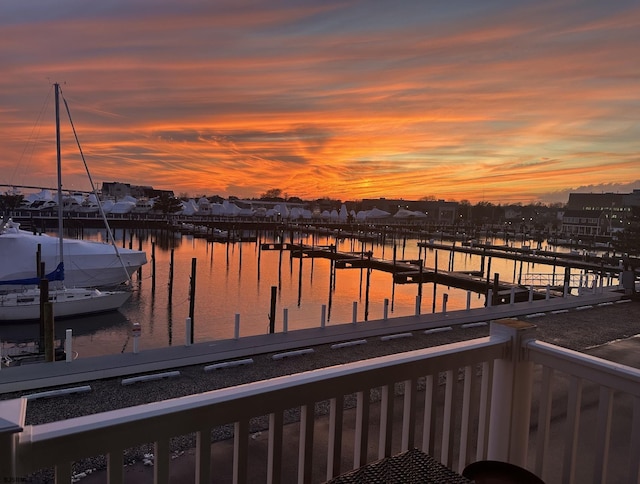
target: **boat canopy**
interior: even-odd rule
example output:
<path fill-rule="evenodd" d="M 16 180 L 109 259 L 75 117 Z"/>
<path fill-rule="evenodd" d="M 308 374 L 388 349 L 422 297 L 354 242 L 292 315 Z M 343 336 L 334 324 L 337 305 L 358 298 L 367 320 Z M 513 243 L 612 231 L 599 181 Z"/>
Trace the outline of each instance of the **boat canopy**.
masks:
<path fill-rule="evenodd" d="M 40 282 L 40 278 L 36 277 L 31 278 L 8 280 L 0 280 L 0 285 L 38 285 Z M 45 275 L 45 278 L 50 281 L 64 281 L 64 263 L 60 262 L 55 270 Z"/>

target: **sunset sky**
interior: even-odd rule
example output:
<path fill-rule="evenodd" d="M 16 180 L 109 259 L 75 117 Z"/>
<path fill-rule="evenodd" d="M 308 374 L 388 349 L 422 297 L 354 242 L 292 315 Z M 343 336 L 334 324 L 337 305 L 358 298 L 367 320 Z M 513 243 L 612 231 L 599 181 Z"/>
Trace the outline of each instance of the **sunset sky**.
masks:
<path fill-rule="evenodd" d="M 175 194 L 256 197 L 272 188 L 305 199 L 327 197 L 349 200 L 378 197 L 416 199 L 427 196 L 450 200 L 505 202 L 566 201 L 568 191 L 629 191 L 640 186 L 640 2 L 633 0 L 551 1 L 545 0 L 359 1 L 103 0 L 1 0 L 0 13 L 0 184 L 56 186 L 52 82 L 61 83 L 94 182 L 117 181 L 174 190 Z M 63 123 L 64 187 L 87 191 L 89 185 L 65 116 Z"/>

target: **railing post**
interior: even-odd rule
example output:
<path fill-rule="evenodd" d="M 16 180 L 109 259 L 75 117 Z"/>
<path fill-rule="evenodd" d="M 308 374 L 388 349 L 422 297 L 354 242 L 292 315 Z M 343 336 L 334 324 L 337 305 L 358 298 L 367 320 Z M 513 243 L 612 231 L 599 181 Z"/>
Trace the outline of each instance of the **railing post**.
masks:
<path fill-rule="evenodd" d="M 133 353 L 138 355 L 139 351 L 139 340 L 141 333 L 141 327 L 140 323 L 133 323 L 132 325 L 133 347 Z"/>
<path fill-rule="evenodd" d="M 240 337 L 240 314 L 236 312 L 234 322 L 234 339 L 238 340 Z"/>
<path fill-rule="evenodd" d="M 185 320 L 185 346 L 189 346 L 193 343 L 192 339 L 193 329 L 192 320 L 189 316 Z"/>
<path fill-rule="evenodd" d="M 72 330 L 70 329 L 66 329 L 65 334 L 65 361 L 70 363 L 73 359 L 72 348 Z"/>
<path fill-rule="evenodd" d="M 387 320 L 388 318 L 389 300 L 390 299 L 386 298 L 384 299 L 383 310 L 383 320 Z"/>
<path fill-rule="evenodd" d="M 352 316 L 352 323 L 355 325 L 357 322 L 357 301 L 354 301 L 353 303 Z"/>
<path fill-rule="evenodd" d="M 446 315 L 447 311 L 448 293 L 444 293 L 443 295 L 442 304 L 442 313 Z"/>
<path fill-rule="evenodd" d="M 535 338 L 535 326 L 529 323 L 511 319 L 502 319 L 491 323 L 490 332 L 491 338 L 510 339 L 511 343 L 503 359 L 495 361 L 493 374 L 487 459 L 505 461 L 522 467 L 526 467 L 527 449 L 529 434 L 531 400 L 533 373 L 533 364 L 527 360 L 523 348 L 523 342 Z"/>
<path fill-rule="evenodd" d="M 287 333 L 288 331 L 288 308 L 283 308 L 283 333 Z"/>
<path fill-rule="evenodd" d="M 26 397 L 0 402 L 0 414 L 2 417 L 0 420 L 0 469 L 5 482 L 20 482 L 18 474 L 16 448 L 18 439 L 18 435 L 23 429 L 25 419 L 27 402 Z"/>
<path fill-rule="evenodd" d="M 419 295 L 417 295 L 415 299 L 415 316 L 419 316 L 421 312 L 421 296 Z"/>
<path fill-rule="evenodd" d="M 466 309 L 468 312 L 471 308 L 471 291 L 468 290 L 466 293 Z"/>
<path fill-rule="evenodd" d="M 320 324 L 321 322 L 321 328 L 324 328 L 326 325 L 326 317 L 327 305 L 323 304 L 321 307 L 321 319 Z"/>

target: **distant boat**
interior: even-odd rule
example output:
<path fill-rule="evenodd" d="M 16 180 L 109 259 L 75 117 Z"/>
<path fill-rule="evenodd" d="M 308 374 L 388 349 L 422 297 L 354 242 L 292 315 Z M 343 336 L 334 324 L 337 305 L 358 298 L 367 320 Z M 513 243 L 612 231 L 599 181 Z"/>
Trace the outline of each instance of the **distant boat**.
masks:
<path fill-rule="evenodd" d="M 14 289 L 0 292 L 0 321 L 26 321 L 40 318 L 41 288 L 33 286 L 39 283 L 37 258 L 38 246 L 45 269 L 56 268 L 44 276 L 55 284 L 48 292 L 48 301 L 52 303 L 54 317 L 68 317 L 117 310 L 131 296 L 129 291 L 101 291 L 87 286 L 105 285 L 106 281 L 116 281 L 128 280 L 130 274 L 117 248 L 105 244 L 63 239 L 63 216 L 62 205 L 58 205 L 58 238 L 42 235 L 35 235 L 19 229 L 19 224 L 10 221 L 4 225 L 0 238 L 0 271 L 4 272 L 0 281 L 1 287 Z M 62 200 L 59 108 L 60 85 L 55 83 L 56 134 L 58 185 L 58 200 Z M 123 254 L 128 253 L 131 273 L 147 261 L 144 252 L 122 250 Z M 65 255 L 69 265 L 68 273 L 75 278 L 71 280 L 65 271 Z M 72 282 L 76 284 L 82 282 L 84 287 L 68 287 Z M 66 286 L 58 287 L 57 281 L 65 282 Z M 114 276 L 119 269 L 121 276 Z"/>

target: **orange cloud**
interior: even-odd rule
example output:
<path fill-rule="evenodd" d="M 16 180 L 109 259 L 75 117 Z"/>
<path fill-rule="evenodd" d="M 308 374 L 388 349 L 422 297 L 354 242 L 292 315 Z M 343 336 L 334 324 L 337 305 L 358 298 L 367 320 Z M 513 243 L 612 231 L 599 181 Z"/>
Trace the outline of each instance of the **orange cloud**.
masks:
<path fill-rule="evenodd" d="M 135 2 L 73 9 L 71 2 L 61 0 L 54 11 L 46 2 L 36 9 L 10 1 L 0 5 L 2 76 L 0 80 L 0 110 L 3 183 L 53 185 L 54 181 L 52 113 L 46 112 L 39 131 L 33 128 L 50 82 L 62 82 L 94 180 L 116 180 L 172 189 L 178 193 L 255 196 L 277 186 L 290 196 L 350 199 L 389 197 L 418 198 L 429 195 L 457 200 L 534 201 L 547 192 L 600 183 L 624 183 L 640 179 L 637 87 L 640 73 L 634 54 L 640 39 L 640 8 L 630 2 L 590 5 L 580 9 L 560 3 L 545 6 L 535 1 L 461 7 L 420 2 L 370 6 L 356 2 L 269 3 L 256 1 L 241 9 L 231 2 L 158 2 L 153 10 L 144 9 Z M 65 132 L 65 186 L 78 188 L 87 187 L 69 130 Z"/>

